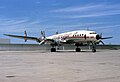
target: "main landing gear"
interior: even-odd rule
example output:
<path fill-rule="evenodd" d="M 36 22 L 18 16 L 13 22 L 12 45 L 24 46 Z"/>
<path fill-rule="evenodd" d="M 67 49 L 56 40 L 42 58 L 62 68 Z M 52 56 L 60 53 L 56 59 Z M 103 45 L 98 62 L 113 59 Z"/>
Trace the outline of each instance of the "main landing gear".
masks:
<path fill-rule="evenodd" d="M 55 44 L 51 44 L 51 52 L 56 52 Z"/>
<path fill-rule="evenodd" d="M 76 52 L 80 52 L 81 50 L 81 49 L 77 47 L 76 50 Z"/>
<path fill-rule="evenodd" d="M 76 52 L 80 52 L 81 50 L 79 47 L 79 43 L 77 43 L 74 45 L 78 48 L 76 48 Z"/>
<path fill-rule="evenodd" d="M 56 52 L 56 48 L 52 47 L 51 50 L 51 52 Z"/>
<path fill-rule="evenodd" d="M 92 43 L 92 52 L 96 52 L 96 44 L 94 42 L 90 42 Z M 81 52 L 81 49 L 79 48 L 80 44 L 78 43 L 77 43 L 74 45 L 78 48 L 76 48 L 76 52 Z M 56 52 L 56 45 L 52 44 L 51 43 L 52 48 L 51 46 L 51 52 Z"/>
<path fill-rule="evenodd" d="M 94 42 L 90 42 L 92 43 L 92 52 L 96 52 L 96 44 Z M 81 52 L 81 49 L 79 48 L 80 44 L 78 43 L 77 43 L 74 45 L 78 48 L 76 48 L 76 52 Z"/>
<path fill-rule="evenodd" d="M 61 45 L 62 44 L 55 43 L 56 44 L 51 44 L 51 52 L 57 52 L 55 51 L 59 50 L 59 48 Z M 63 48 L 64 50 L 64 47 Z"/>

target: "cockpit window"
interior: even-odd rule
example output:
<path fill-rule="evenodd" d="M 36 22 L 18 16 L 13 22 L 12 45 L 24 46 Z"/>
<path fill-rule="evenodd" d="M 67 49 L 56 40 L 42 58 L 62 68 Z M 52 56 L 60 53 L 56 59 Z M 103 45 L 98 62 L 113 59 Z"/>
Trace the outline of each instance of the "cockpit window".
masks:
<path fill-rule="evenodd" d="M 92 32 L 89 34 L 96 34 L 96 32 Z"/>

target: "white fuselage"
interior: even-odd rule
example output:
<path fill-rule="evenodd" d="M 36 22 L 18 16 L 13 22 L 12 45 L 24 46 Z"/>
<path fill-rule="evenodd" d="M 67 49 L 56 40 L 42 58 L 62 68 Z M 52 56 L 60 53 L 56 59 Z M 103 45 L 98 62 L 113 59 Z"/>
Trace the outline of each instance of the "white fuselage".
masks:
<path fill-rule="evenodd" d="M 84 42 L 88 42 L 93 41 L 91 42 L 97 41 L 96 36 L 97 35 L 95 31 L 94 31 L 80 30 L 78 31 L 73 31 L 59 34 L 53 35 L 46 38 L 51 39 L 53 39 L 61 42 L 62 41 L 63 42 L 71 40 L 75 42 L 79 42 L 77 43 Z"/>

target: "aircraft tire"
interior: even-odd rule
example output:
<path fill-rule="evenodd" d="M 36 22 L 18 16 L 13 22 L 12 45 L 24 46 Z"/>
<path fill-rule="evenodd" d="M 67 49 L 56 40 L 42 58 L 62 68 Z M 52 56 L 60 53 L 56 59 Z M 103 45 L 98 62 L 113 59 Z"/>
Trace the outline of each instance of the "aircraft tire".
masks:
<path fill-rule="evenodd" d="M 56 52 L 56 48 L 51 48 L 51 52 Z"/>
<path fill-rule="evenodd" d="M 96 49 L 92 49 L 92 52 L 96 52 Z"/>
<path fill-rule="evenodd" d="M 76 52 L 80 52 L 82 50 L 80 48 L 76 48 Z"/>

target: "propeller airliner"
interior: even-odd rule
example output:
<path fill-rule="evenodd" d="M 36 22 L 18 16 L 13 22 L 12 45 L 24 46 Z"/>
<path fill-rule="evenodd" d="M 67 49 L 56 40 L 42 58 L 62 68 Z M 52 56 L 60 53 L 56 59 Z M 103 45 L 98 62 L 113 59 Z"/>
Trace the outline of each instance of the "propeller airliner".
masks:
<path fill-rule="evenodd" d="M 45 44 L 50 44 L 51 46 L 51 52 L 55 52 L 57 51 L 57 47 L 58 49 L 61 45 L 68 44 L 74 44 L 76 47 L 76 52 L 80 52 L 81 51 L 80 46 L 84 45 L 85 44 L 92 45 L 92 52 L 96 52 L 96 44 L 99 44 L 100 42 L 104 45 L 103 41 L 101 40 L 105 39 L 109 39 L 113 37 L 104 37 L 103 39 L 102 34 L 98 34 L 94 31 L 84 30 L 76 30 L 78 31 L 74 31 L 57 34 L 59 33 L 57 31 L 56 34 L 51 36 L 46 37 L 45 35 L 45 31 L 41 31 L 41 37 L 39 38 L 35 37 L 31 37 L 27 36 L 27 32 L 25 30 L 24 32 L 24 36 L 15 35 L 7 34 L 3 34 L 6 36 L 17 38 L 24 39 L 26 43 L 27 40 L 33 40 L 37 42 L 41 45 L 47 43 Z"/>

